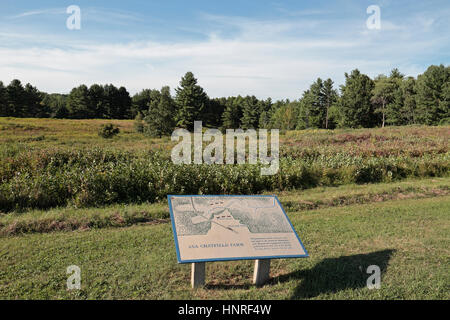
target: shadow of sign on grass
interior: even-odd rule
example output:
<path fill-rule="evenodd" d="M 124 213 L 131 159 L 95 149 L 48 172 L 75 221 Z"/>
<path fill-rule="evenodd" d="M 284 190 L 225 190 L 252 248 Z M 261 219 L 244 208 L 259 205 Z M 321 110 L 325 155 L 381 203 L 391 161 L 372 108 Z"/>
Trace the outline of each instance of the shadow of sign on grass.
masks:
<path fill-rule="evenodd" d="M 381 288 L 383 285 L 383 275 L 387 268 L 390 259 L 395 250 L 389 249 L 377 251 L 371 253 L 346 256 L 342 256 L 337 258 L 328 258 L 323 260 L 310 269 L 306 270 L 298 270 L 285 275 L 278 276 L 270 281 L 272 283 L 280 283 L 298 279 L 303 281 L 295 289 L 290 299 L 300 299 L 316 297 L 321 294 L 334 293 L 348 289 L 354 289 L 365 288 L 367 285 L 367 280 L 371 274 L 366 273 L 368 266 L 373 265 L 379 266 L 381 273 Z"/>

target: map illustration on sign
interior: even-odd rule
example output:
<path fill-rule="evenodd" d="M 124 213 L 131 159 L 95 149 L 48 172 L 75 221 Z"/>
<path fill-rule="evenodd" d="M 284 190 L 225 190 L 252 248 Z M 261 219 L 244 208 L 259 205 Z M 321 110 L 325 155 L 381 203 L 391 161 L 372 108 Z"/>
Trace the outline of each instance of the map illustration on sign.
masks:
<path fill-rule="evenodd" d="M 168 198 L 177 254 L 178 263 L 185 263 L 209 261 L 251 259 L 290 258 L 308 257 L 305 249 L 276 196 L 239 196 L 169 195 Z"/>

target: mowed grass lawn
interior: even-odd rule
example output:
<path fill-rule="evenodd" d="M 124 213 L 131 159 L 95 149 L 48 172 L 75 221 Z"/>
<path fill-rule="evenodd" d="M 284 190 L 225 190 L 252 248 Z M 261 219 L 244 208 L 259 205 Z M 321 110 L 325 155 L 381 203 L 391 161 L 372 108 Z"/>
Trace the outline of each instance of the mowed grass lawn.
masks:
<path fill-rule="evenodd" d="M 7 299 L 310 299 L 449 299 L 450 236 L 450 195 L 445 195 L 428 198 L 391 200 L 302 211 L 288 211 L 289 216 L 310 255 L 310 258 L 271 260 L 271 279 L 264 287 L 257 288 L 251 284 L 253 261 L 216 262 L 207 264 L 206 288 L 194 290 L 190 288 L 190 264 L 177 264 L 173 237 L 170 223 L 132 225 L 126 227 L 15 235 L 0 238 L 0 298 Z M 66 268 L 70 265 L 78 265 L 81 269 L 81 290 L 66 291 Z M 369 290 L 365 284 L 370 275 L 365 272 L 369 265 L 378 265 L 382 270 L 381 289 Z"/>

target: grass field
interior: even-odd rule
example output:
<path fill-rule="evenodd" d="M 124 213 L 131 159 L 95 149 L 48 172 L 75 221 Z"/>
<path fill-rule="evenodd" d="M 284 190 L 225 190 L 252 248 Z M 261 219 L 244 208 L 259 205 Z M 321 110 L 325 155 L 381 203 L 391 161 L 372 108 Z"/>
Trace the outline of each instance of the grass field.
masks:
<path fill-rule="evenodd" d="M 86 231 L 22 235 L 3 238 L 0 242 L 1 256 L 0 297 L 11 299 L 59 299 L 63 298 L 88 299 L 299 299 L 307 298 L 322 299 L 449 299 L 449 229 L 450 195 L 437 198 L 392 201 L 334 208 L 327 208 L 305 212 L 291 212 L 289 216 L 310 254 L 310 258 L 272 260 L 271 281 L 260 289 L 251 285 L 252 261 L 220 262 L 207 264 L 207 288 L 195 290 L 190 289 L 190 265 L 177 265 L 171 227 L 169 223 L 98 229 Z M 66 291 L 66 267 L 75 264 L 81 268 L 82 280 L 82 289 L 78 291 Z M 382 271 L 381 290 L 366 289 L 366 268 L 370 265 L 379 265 Z"/>
<path fill-rule="evenodd" d="M 227 168 L 202 166 L 173 167 L 168 159 L 172 145 L 170 138 L 154 139 L 133 132 L 133 121 L 28 119 L 0 118 L 0 299 L 302 299 L 449 299 L 450 227 L 449 127 L 399 127 L 379 129 L 289 131 L 280 136 L 282 164 L 278 175 L 263 180 L 251 166 Z M 253 261 L 217 262 L 207 264 L 207 287 L 194 290 L 190 288 L 190 265 L 177 265 L 166 193 L 277 194 L 309 254 L 310 258 L 272 260 L 270 281 L 261 288 L 254 287 L 251 283 Z M 70 265 L 81 266 L 82 290 L 66 291 L 66 268 Z M 381 290 L 366 289 L 368 265 L 379 265 L 382 271 Z M 122 132 L 114 139 L 102 139 L 96 134 L 100 125 L 112 122 L 119 126 Z M 209 184 L 209 189 L 202 189 L 201 183 Z"/>

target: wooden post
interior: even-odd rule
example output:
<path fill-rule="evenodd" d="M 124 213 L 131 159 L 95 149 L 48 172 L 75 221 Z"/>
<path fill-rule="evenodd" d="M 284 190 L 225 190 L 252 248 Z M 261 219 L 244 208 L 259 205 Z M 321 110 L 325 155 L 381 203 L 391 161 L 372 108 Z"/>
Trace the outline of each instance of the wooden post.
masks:
<path fill-rule="evenodd" d="M 263 259 L 259 260 L 255 260 L 254 274 L 253 277 L 253 283 L 257 286 L 263 285 L 269 278 L 270 266 L 270 259 Z"/>
<path fill-rule="evenodd" d="M 198 263 L 192 263 L 191 274 L 191 282 L 192 288 L 196 288 L 201 287 L 205 285 L 205 262 L 200 262 Z"/>

